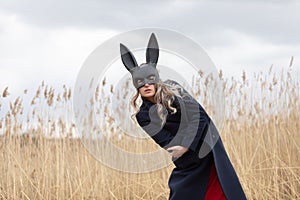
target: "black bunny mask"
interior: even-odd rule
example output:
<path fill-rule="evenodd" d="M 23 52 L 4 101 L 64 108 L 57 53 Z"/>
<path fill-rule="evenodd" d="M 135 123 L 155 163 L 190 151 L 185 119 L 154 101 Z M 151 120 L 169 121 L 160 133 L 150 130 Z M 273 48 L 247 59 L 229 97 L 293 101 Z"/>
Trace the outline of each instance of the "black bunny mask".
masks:
<path fill-rule="evenodd" d="M 138 88 L 142 87 L 146 84 L 154 84 L 158 83 L 159 79 L 159 75 L 157 70 L 156 67 L 159 55 L 159 49 L 157 40 L 154 34 L 155 33 L 152 33 L 149 40 L 146 52 L 146 63 L 139 66 L 138 65 L 135 58 L 131 52 L 125 45 L 121 44 L 120 43 L 120 48 L 121 58 L 123 63 L 127 70 L 131 73 L 134 86 L 138 89 Z"/>

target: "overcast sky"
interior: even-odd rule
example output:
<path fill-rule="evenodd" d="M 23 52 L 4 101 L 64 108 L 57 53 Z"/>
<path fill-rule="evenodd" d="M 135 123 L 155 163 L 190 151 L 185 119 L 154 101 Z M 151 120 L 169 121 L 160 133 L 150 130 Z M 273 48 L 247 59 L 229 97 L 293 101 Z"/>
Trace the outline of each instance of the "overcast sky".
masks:
<path fill-rule="evenodd" d="M 269 69 L 272 63 L 275 70 L 288 67 L 291 56 L 294 56 L 294 67 L 299 69 L 300 49 L 300 1 L 285 0 L 245 1 L 222 0 L 192 1 L 184 0 L 174 1 L 160 0 L 145 1 L 139 0 L 127 1 L 67 0 L 63 1 L 55 0 L 40 1 L 36 0 L 19 1 L 13 0 L 0 0 L 0 91 L 9 86 L 11 94 L 17 95 L 21 90 L 35 88 L 44 80 L 48 84 L 57 87 L 65 84 L 72 88 L 78 72 L 85 59 L 96 47 L 109 38 L 126 31 L 146 27 L 155 27 L 175 30 L 193 39 L 203 47 L 216 65 L 218 69 L 222 69 L 226 77 L 239 77 L 243 69 L 250 73 Z"/>

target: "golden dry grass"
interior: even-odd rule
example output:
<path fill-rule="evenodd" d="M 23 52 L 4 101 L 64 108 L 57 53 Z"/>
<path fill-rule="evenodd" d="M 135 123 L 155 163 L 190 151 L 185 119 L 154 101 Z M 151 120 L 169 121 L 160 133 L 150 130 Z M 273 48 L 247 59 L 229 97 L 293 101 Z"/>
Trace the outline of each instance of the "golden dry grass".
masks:
<path fill-rule="evenodd" d="M 9 104 L 6 100 L 9 93 L 9 88 L 4 88 L 0 104 L 0 111 L 3 110 L 3 105 L 9 105 L 9 110 L 0 121 L 0 164 L 0 199 L 168 199 L 168 190 L 167 181 L 173 165 L 153 172 L 136 174 L 123 172 L 106 167 L 89 153 L 78 138 L 74 138 L 75 130 L 70 111 L 71 90 L 64 86 L 62 93 L 55 93 L 54 89 L 42 83 L 37 90 L 30 107 L 24 114 L 22 98 L 17 98 Z M 224 80 L 225 101 L 228 106 L 224 125 L 221 131 L 221 137 L 242 184 L 248 199 L 300 199 L 300 138 L 299 134 L 300 119 L 299 81 L 292 78 L 289 72 L 278 75 L 272 73 L 270 68 L 269 75 L 259 74 L 249 80 L 244 72 L 241 81 L 235 80 L 230 81 Z M 119 140 L 119 135 L 115 135 L 115 129 L 109 129 L 111 135 L 110 139 L 124 149 L 142 152 L 156 147 L 149 139 L 138 142 L 124 136 Z M 194 94 L 205 96 L 205 86 L 208 82 L 204 81 L 204 87 L 196 84 Z M 95 101 L 104 93 L 97 88 Z M 194 82 L 198 82 L 204 76 L 201 72 Z M 58 132 L 60 137 L 54 137 Z M 222 80 L 222 71 L 219 76 Z M 105 101 L 109 99 L 101 98 Z"/>

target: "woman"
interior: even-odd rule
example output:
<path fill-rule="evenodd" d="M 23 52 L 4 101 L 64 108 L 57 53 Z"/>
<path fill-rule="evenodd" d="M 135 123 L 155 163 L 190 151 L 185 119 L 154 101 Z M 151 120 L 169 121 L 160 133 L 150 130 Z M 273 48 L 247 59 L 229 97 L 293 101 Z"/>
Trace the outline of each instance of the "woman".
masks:
<path fill-rule="evenodd" d="M 177 83 L 169 80 L 164 82 L 160 81 L 156 66 L 158 60 L 159 52 L 158 44 L 155 36 L 153 33 L 150 38 L 146 52 L 146 63 L 138 65 L 134 57 L 127 47 L 120 43 L 121 56 L 122 61 L 126 68 L 132 75 L 133 83 L 137 90 L 136 94 L 132 99 L 132 105 L 138 110 L 135 116 L 139 124 L 152 138 L 156 143 L 169 152 L 176 167 L 172 171 L 168 184 L 170 189 L 170 194 L 169 199 L 174 200 L 181 200 L 185 199 L 194 200 L 206 199 L 204 200 L 216 199 L 242 200 L 246 198 L 234 169 L 230 162 L 218 133 L 212 121 L 200 104 L 193 98 Z M 143 101 L 142 105 L 138 108 L 136 101 L 140 95 Z"/>

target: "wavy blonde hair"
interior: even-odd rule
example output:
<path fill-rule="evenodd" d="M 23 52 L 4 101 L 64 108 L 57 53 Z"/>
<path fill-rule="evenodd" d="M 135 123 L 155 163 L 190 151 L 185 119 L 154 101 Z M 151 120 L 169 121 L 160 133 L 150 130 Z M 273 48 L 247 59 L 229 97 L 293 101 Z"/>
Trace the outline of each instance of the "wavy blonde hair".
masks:
<path fill-rule="evenodd" d="M 165 82 L 159 81 L 155 86 L 156 91 L 155 94 L 154 99 L 156 103 L 157 107 L 157 111 L 158 115 L 162 122 L 161 124 L 163 125 L 165 123 L 167 115 L 167 110 L 168 110 L 172 113 L 170 114 L 174 114 L 178 111 L 177 110 L 176 108 L 172 106 L 172 104 L 174 100 L 174 96 L 177 95 L 178 97 L 178 91 L 176 87 L 163 83 Z M 131 104 L 133 107 L 135 111 L 132 115 L 133 119 L 139 111 L 139 107 L 136 102 L 138 98 L 140 95 L 138 88 L 137 91 L 135 95 L 131 98 Z"/>

